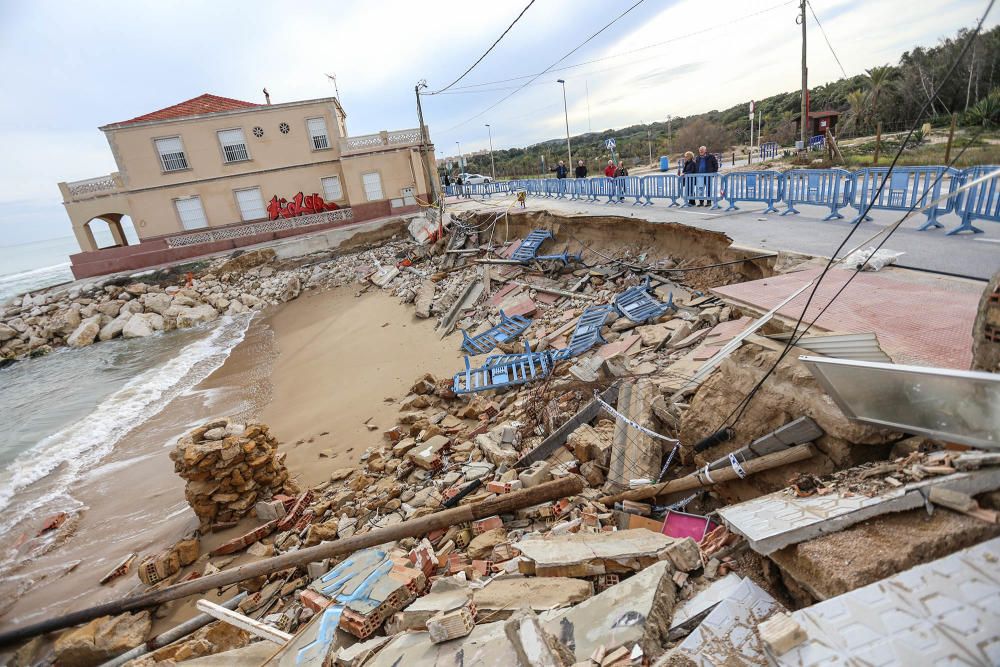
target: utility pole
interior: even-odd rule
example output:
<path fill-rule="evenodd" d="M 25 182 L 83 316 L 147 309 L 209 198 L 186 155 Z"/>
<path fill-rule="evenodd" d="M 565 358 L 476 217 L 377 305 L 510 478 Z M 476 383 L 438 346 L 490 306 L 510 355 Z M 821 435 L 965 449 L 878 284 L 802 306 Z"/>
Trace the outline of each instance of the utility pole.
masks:
<path fill-rule="evenodd" d="M 798 21 L 801 25 L 802 35 L 801 76 L 802 80 L 801 89 L 800 139 L 802 143 L 803 151 L 808 148 L 807 126 L 808 122 L 808 86 L 807 63 L 807 33 L 806 8 L 807 0 L 801 0 L 800 7 L 801 12 Z"/>
<path fill-rule="evenodd" d="M 672 116 L 668 114 L 667 118 L 668 126 L 668 155 L 672 154 Z"/>
<path fill-rule="evenodd" d="M 462 162 L 463 162 L 461 149 L 460 146 L 460 142 L 456 141 L 457 148 L 458 154 L 458 165 L 459 173 L 463 173 L 464 168 Z"/>
<path fill-rule="evenodd" d="M 564 112 L 566 128 L 568 159 L 567 167 L 572 167 L 572 157 L 568 119 L 568 110 L 565 87 L 565 81 L 561 79 L 557 80 L 562 85 L 564 101 Z"/>
<path fill-rule="evenodd" d="M 490 155 L 491 163 L 491 170 L 492 178 L 495 182 L 496 178 L 495 167 L 492 143 L 491 124 L 487 124 L 485 125 L 488 130 L 489 136 Z"/>
<path fill-rule="evenodd" d="M 420 150 L 425 171 L 432 198 L 432 202 L 438 205 L 438 238 L 443 238 L 444 197 L 439 196 L 437 170 L 431 168 L 428 152 L 429 140 L 426 133 L 420 97 L 420 89 L 426 87 L 426 80 L 421 80 L 415 86 L 415 91 L 421 140 Z"/>
<path fill-rule="evenodd" d="M 651 128 L 647 127 L 647 136 L 649 155 L 649 163 L 653 165 L 653 157 L 651 139 Z"/>
<path fill-rule="evenodd" d="M 592 132 L 591 113 L 589 99 L 589 84 L 585 79 L 585 86 L 586 96 L 588 115 L 588 132 Z"/>

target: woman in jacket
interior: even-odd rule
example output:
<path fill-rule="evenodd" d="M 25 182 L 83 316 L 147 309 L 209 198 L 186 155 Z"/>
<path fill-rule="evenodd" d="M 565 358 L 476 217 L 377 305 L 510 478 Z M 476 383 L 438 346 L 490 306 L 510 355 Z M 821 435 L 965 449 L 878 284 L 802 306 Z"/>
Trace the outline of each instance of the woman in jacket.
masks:
<path fill-rule="evenodd" d="M 682 168 L 682 175 L 697 173 L 697 163 L 694 158 L 694 153 L 688 150 L 684 155 L 684 162 Z M 695 200 L 689 198 L 688 202 L 689 206 L 696 206 Z"/>

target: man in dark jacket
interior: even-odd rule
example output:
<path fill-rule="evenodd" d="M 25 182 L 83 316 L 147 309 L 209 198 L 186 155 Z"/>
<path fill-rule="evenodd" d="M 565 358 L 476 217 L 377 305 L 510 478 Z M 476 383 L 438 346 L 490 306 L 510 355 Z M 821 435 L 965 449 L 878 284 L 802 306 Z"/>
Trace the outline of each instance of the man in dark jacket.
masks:
<path fill-rule="evenodd" d="M 696 160 L 696 172 L 699 174 L 704 174 L 717 173 L 719 169 L 718 161 L 714 155 L 707 153 L 707 148 L 701 145 L 698 150 L 698 156 Z M 698 206 L 710 206 L 711 202 L 708 200 L 701 200 Z"/>
<path fill-rule="evenodd" d="M 575 169 L 575 177 L 579 179 L 580 178 L 587 178 L 588 171 L 583 160 L 579 160 L 576 168 Z"/>
<path fill-rule="evenodd" d="M 568 170 L 564 162 L 560 160 L 557 166 L 554 170 L 556 174 L 556 178 L 561 179 L 566 178 L 568 174 Z"/>

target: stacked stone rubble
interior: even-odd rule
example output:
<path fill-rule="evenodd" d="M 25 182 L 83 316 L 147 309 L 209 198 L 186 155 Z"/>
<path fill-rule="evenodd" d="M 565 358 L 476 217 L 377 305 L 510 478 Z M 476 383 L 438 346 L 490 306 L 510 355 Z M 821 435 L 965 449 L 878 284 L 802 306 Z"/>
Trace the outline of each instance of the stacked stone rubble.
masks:
<path fill-rule="evenodd" d="M 186 498 L 201 522 L 200 528 L 203 533 L 216 525 L 227 525 L 248 514 L 259 500 L 268 500 L 276 494 L 297 492 L 294 483 L 290 481 L 284 462 L 284 455 L 277 452 L 277 442 L 265 424 L 251 423 L 245 426 L 222 419 L 204 424 L 180 438 L 170 455 L 176 472 L 187 481 L 185 492 Z"/>

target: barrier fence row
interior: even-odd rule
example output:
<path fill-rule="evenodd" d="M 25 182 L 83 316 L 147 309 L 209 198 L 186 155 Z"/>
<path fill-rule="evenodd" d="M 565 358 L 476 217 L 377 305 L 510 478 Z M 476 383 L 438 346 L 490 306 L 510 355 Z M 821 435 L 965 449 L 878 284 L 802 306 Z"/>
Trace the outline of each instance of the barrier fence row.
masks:
<path fill-rule="evenodd" d="M 738 210 L 737 202 L 755 202 L 767 205 L 763 213 L 778 212 L 778 203 L 786 207 L 779 215 L 799 214 L 795 206 L 804 204 L 829 207 L 830 211 L 824 220 L 845 218 L 840 210 L 849 207 L 859 211 L 852 223 L 872 219 L 859 214 L 870 204 L 872 210 L 907 211 L 912 207 L 923 208 L 945 195 L 951 195 L 964 184 L 989 174 L 993 177 L 953 196 L 948 197 L 923 213 L 927 217 L 919 231 L 944 227 L 938 217 L 953 212 L 961 219 L 959 226 L 949 231 L 948 235 L 964 232 L 982 233 L 972 222 L 982 220 L 1000 222 L 1000 166 L 984 165 L 961 170 L 940 166 L 900 167 L 889 173 L 888 167 L 872 167 L 853 172 L 841 169 L 799 169 L 782 172 L 770 170 L 733 172 L 726 174 L 661 174 L 612 178 L 556 179 L 526 179 L 445 187 L 447 196 L 488 198 L 495 194 L 505 195 L 523 191 L 529 196 L 621 204 L 631 201 L 632 205 L 651 206 L 655 200 L 671 200 L 669 205 L 684 208 L 707 202 L 713 210 L 722 208 L 719 202 L 729 202 L 726 211 Z"/>

